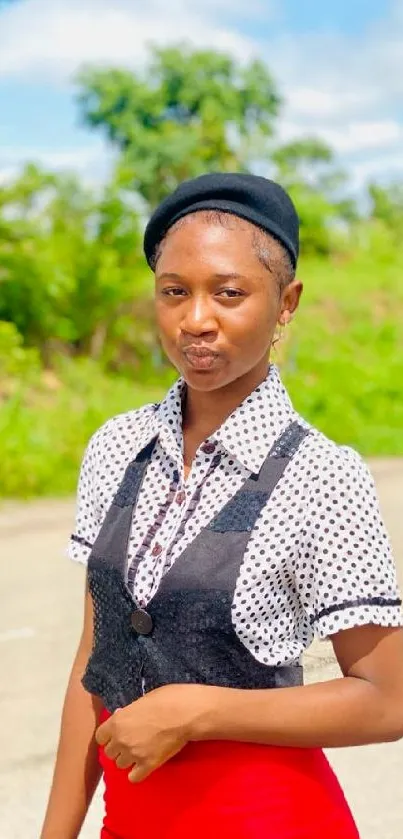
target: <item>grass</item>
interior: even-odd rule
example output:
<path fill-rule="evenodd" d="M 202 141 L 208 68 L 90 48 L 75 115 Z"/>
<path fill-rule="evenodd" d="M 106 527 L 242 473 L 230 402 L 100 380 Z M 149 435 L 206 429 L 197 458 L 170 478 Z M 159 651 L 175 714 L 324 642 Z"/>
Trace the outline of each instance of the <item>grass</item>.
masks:
<path fill-rule="evenodd" d="M 50 390 L 46 387 L 27 393 L 23 388 L 14 394 L 0 409 L 0 450 L 1 466 L 0 498 L 29 498 L 48 495 L 59 496 L 71 494 L 76 486 L 80 461 L 91 434 L 107 419 L 117 413 L 138 407 L 147 402 L 155 401 L 162 396 L 162 388 L 156 386 L 151 389 L 117 377 L 107 377 L 98 372 L 72 369 L 60 386 Z"/>
<path fill-rule="evenodd" d="M 345 266 L 310 262 L 302 266 L 301 274 L 305 287 L 300 309 L 290 331 L 290 335 L 282 361 L 283 377 L 298 410 L 337 442 L 353 445 L 364 455 L 403 455 L 403 330 L 401 326 L 403 306 L 402 266 L 388 263 L 374 267 L 369 256 L 361 257 Z"/>

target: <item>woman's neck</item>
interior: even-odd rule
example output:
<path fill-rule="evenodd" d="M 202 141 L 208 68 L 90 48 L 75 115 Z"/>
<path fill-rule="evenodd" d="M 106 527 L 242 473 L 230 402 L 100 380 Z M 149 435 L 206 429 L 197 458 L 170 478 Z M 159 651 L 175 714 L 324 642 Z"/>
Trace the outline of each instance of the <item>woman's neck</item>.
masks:
<path fill-rule="evenodd" d="M 254 375 L 249 374 L 238 379 L 226 386 L 217 390 L 207 391 L 199 391 L 186 386 L 182 414 L 182 423 L 183 433 L 187 432 L 198 437 L 202 440 L 206 438 L 219 428 L 232 413 L 266 378 L 268 370 L 268 361 L 259 368 L 253 371 Z"/>

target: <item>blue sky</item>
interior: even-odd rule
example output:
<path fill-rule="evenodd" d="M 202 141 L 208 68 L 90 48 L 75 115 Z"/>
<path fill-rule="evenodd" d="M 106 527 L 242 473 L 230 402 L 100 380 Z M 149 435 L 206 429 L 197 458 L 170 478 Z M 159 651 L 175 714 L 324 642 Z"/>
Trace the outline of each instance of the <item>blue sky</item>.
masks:
<path fill-rule="evenodd" d="M 297 33 L 302 32 L 336 30 L 352 34 L 363 32 L 370 21 L 376 21 L 384 17 L 390 4 L 377 0 L 339 0 L 327 3 L 320 0 L 287 0 L 284 4 L 283 24 Z"/>
<path fill-rule="evenodd" d="M 101 138 L 79 127 L 72 78 L 84 61 L 141 68 L 146 59 L 148 41 L 164 44 L 187 39 L 197 46 L 213 46 L 230 52 L 241 59 L 258 56 L 267 61 L 287 102 L 278 128 L 282 140 L 305 134 L 321 136 L 334 148 L 342 165 L 346 166 L 358 188 L 369 179 L 388 180 L 403 177 L 403 0 L 342 0 L 326 3 L 319 0 L 158 0 L 58 0 L 0 0 L 0 179 L 12 175 L 25 160 L 34 159 L 53 169 L 73 168 L 89 179 L 101 178 L 108 164 L 108 151 Z"/>

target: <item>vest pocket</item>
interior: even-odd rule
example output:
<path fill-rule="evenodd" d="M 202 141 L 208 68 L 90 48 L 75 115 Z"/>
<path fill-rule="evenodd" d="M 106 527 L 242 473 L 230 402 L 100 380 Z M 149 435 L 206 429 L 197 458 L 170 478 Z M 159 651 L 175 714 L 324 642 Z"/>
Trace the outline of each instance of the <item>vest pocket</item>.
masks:
<path fill-rule="evenodd" d="M 227 532 L 231 531 L 240 532 L 251 531 L 260 513 L 267 501 L 268 497 L 268 493 L 264 491 L 239 491 L 225 506 L 210 523 L 207 529 L 217 532 Z"/>

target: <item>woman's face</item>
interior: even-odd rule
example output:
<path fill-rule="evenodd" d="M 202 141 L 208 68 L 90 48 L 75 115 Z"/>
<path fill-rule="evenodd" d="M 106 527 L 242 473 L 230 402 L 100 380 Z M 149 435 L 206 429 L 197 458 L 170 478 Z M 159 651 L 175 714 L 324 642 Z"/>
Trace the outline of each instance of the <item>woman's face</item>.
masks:
<path fill-rule="evenodd" d="M 259 260 L 253 245 L 253 226 L 236 218 L 230 227 L 207 222 L 195 214 L 186 218 L 183 223 L 169 231 L 158 258 L 155 275 L 157 321 L 162 345 L 168 357 L 190 387 L 196 390 L 210 391 L 224 387 L 245 376 L 262 380 L 267 372 L 268 356 L 277 322 L 286 323 L 297 306 L 302 288 L 301 283 L 294 281 L 281 291 L 275 269 L 271 273 Z M 277 263 L 275 249 L 280 247 L 273 241 L 273 266 Z"/>

